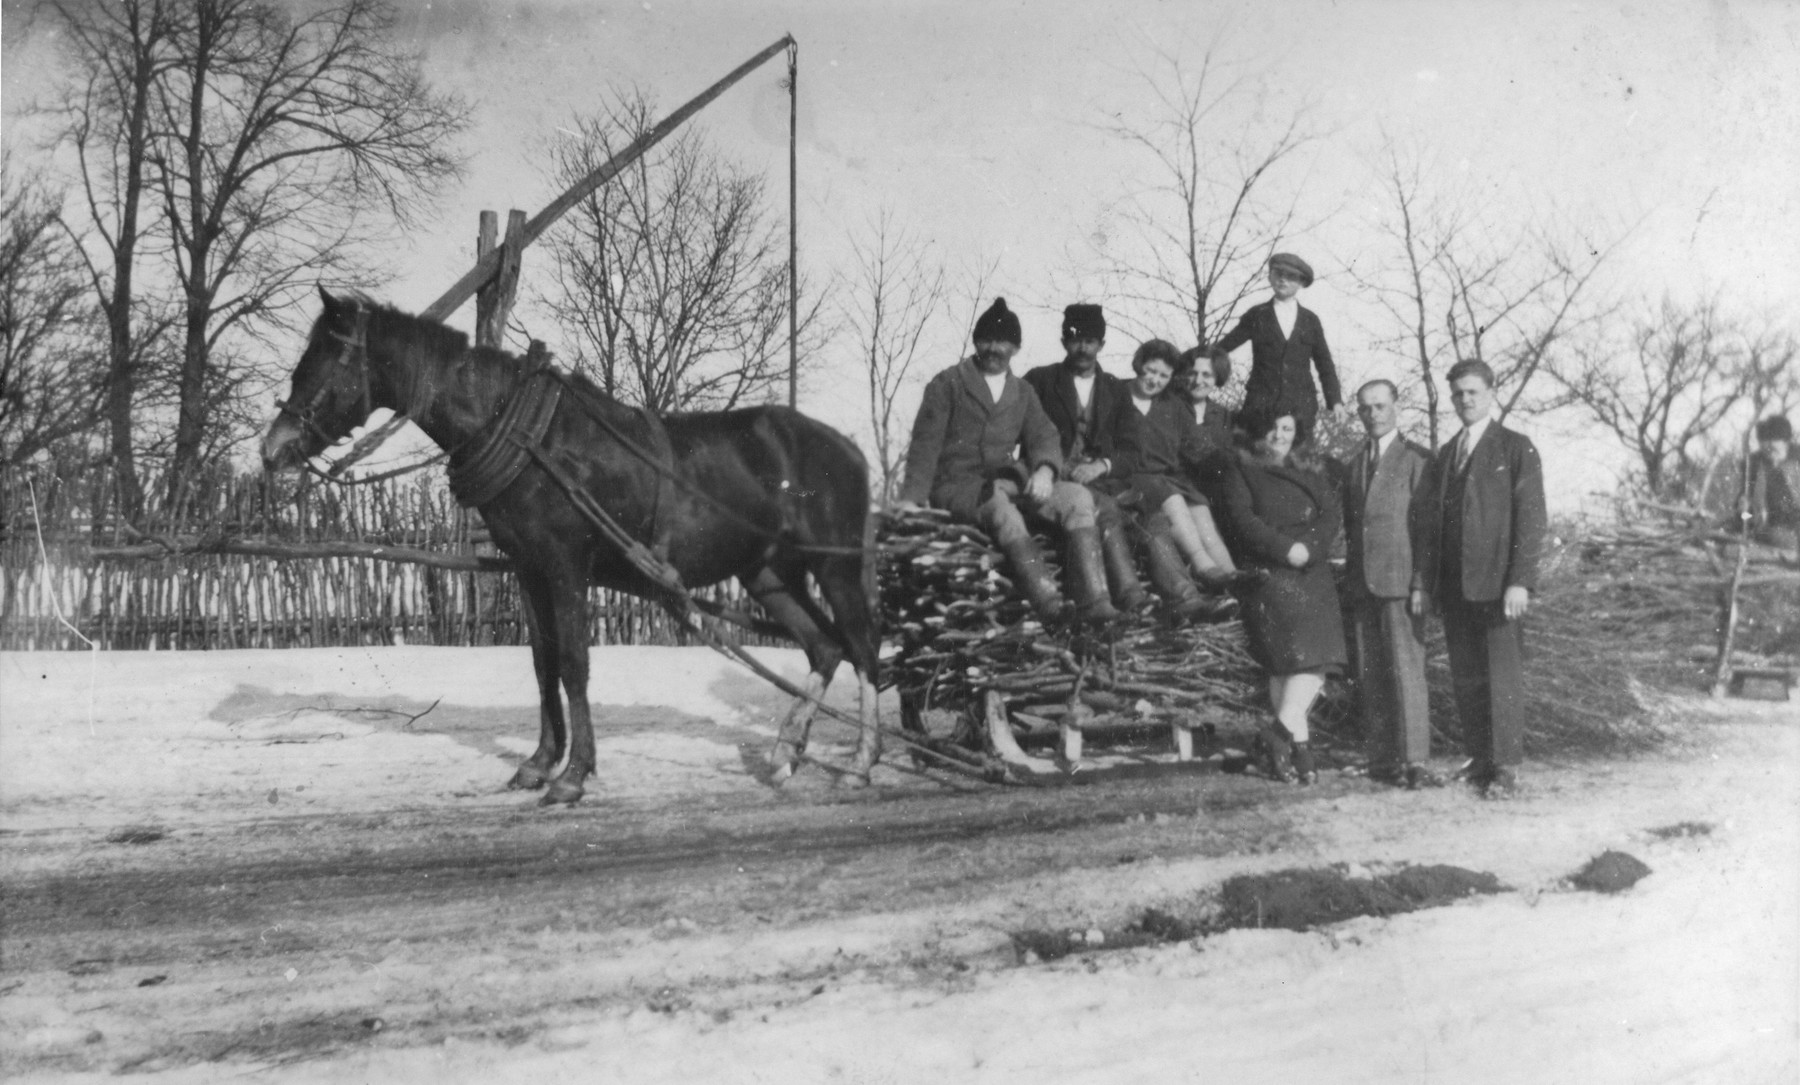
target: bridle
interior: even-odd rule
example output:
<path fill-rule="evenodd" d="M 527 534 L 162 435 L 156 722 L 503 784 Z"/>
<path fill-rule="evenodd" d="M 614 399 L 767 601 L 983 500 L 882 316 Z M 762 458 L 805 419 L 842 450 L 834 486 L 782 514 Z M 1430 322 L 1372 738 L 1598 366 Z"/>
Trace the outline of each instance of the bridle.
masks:
<path fill-rule="evenodd" d="M 360 381 L 360 405 L 365 419 L 373 410 L 370 370 L 367 349 L 367 331 L 369 310 L 354 302 L 355 315 L 351 333 L 346 335 L 333 329 L 325 329 L 326 333 L 342 345 L 328 364 L 319 385 L 298 408 L 291 401 L 277 400 L 276 405 L 280 414 L 294 419 L 306 430 L 323 439 L 328 446 L 340 439 L 328 433 L 319 425 L 316 416 L 326 399 L 337 387 L 337 370 L 359 361 L 356 367 Z"/>

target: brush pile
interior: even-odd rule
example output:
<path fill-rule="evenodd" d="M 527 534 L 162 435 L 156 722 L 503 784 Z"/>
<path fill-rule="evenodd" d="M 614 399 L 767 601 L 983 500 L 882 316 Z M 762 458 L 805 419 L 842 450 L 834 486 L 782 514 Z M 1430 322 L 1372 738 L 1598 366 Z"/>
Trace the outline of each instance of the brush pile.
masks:
<path fill-rule="evenodd" d="M 1181 713 L 1197 725 L 1213 727 L 1256 711 L 1264 689 L 1263 677 L 1247 653 L 1241 623 L 1169 626 L 1147 616 L 1133 617 L 1104 630 L 1041 622 L 1004 574 L 1004 558 L 978 529 L 954 523 L 936 509 L 882 514 L 879 524 L 879 570 L 884 628 L 893 651 L 882 684 L 898 687 L 911 722 L 939 735 L 958 729 L 990 690 L 1002 696 L 1022 738 L 1049 731 L 1071 712 L 1081 716 L 1083 728 L 1148 726 Z M 1056 548 L 1041 546 L 1048 560 Z"/>
<path fill-rule="evenodd" d="M 978 747 L 981 702 L 990 691 L 1001 696 L 1020 742 L 1049 739 L 1066 720 L 1084 729 L 1162 742 L 1168 721 L 1182 718 L 1209 731 L 1249 732 L 1268 714 L 1265 678 L 1248 654 L 1241 623 L 1189 626 L 1136 616 L 1104 631 L 1040 622 L 1008 579 L 1004 559 L 981 532 L 933 510 L 882 514 L 878 526 L 882 610 L 889 648 L 882 685 L 898 687 L 909 725 L 955 743 Z M 1641 525 L 1549 540 L 1540 588 L 1527 619 L 1527 749 L 1530 757 L 1631 752 L 1657 747 L 1677 733 L 1655 690 L 1706 690 L 1715 666 L 1721 598 L 1735 549 L 1704 532 Z M 1800 615 L 1800 571 L 1752 556 L 1740 652 L 1749 663 L 1795 655 Z M 1439 621 L 1428 622 L 1428 678 L 1435 751 L 1450 755 L 1462 745 Z M 1316 742 L 1353 758 L 1360 736 L 1351 683 L 1334 678 L 1314 713 Z"/>

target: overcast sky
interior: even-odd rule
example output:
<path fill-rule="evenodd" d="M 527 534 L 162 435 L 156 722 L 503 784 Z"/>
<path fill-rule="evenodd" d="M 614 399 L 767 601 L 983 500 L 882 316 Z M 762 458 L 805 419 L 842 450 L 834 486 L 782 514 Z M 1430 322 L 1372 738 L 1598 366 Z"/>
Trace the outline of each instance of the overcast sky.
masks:
<path fill-rule="evenodd" d="M 999 261 L 991 292 L 1005 294 L 1025 319 L 1021 367 L 1055 359 L 1060 306 L 1099 288 L 1082 255 L 1107 203 L 1143 164 L 1102 128 L 1151 107 L 1141 74 L 1159 47 L 1196 57 L 1211 44 L 1234 71 L 1270 79 L 1272 110 L 1307 101 L 1324 136 L 1293 162 L 1288 176 L 1311 228 L 1284 246 L 1309 258 L 1322 276 L 1301 301 L 1319 313 L 1349 378 L 1383 374 L 1389 365 L 1369 350 L 1368 305 L 1351 290 L 1344 268 L 1372 251 L 1369 157 L 1386 129 L 1432 152 L 1446 184 L 1463 183 L 1509 215 L 1550 208 L 1604 225 L 1636 225 L 1619 265 L 1623 286 L 1640 297 L 1722 289 L 1729 305 L 1749 313 L 1791 312 L 1800 282 L 1800 5 L 1783 2 L 1548 3 L 1494 0 L 1166 3 L 1150 0 L 916 3 L 866 1 L 577 3 L 570 0 L 401 1 L 432 78 L 476 104 L 469 181 L 398 255 L 388 301 L 416 311 L 467 268 L 480 209 L 537 211 L 555 195 L 540 168 L 542 146 L 570 116 L 595 109 L 608 85 L 642 85 L 669 111 L 786 32 L 800 41 L 802 266 L 820 277 L 846 268 L 846 238 L 884 208 L 954 262 L 977 255 Z M 787 102 L 776 60 L 701 113 L 700 123 L 728 151 L 769 176 L 779 212 L 785 203 Z M 18 34 L 20 4 L 7 0 L 3 97 L 9 117 L 45 72 Z M 802 390 L 802 408 L 859 431 L 862 394 L 842 379 L 816 381 Z M 1109 341 L 1104 364 L 1127 374 L 1130 341 Z M 944 341 L 920 377 L 953 360 L 960 343 Z M 472 305 L 452 322 L 470 325 Z"/>

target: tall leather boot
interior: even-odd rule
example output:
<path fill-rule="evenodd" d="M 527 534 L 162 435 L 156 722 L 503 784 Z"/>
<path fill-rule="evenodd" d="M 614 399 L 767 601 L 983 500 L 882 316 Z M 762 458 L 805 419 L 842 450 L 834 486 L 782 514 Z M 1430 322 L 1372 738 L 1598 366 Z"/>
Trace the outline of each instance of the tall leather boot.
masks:
<path fill-rule="evenodd" d="M 1198 620 L 1207 612 L 1208 605 L 1189 575 L 1185 564 L 1173 540 L 1166 533 L 1150 532 L 1146 545 L 1146 563 L 1152 583 L 1168 609 L 1174 614 L 1185 620 Z"/>
<path fill-rule="evenodd" d="M 1067 606 L 1033 539 L 1027 535 L 1020 538 L 999 543 L 999 547 L 1008 559 L 1019 587 L 1036 613 L 1047 622 L 1059 620 Z"/>
<path fill-rule="evenodd" d="M 1148 593 L 1137 573 L 1136 563 L 1128 533 L 1123 524 L 1113 523 L 1099 528 L 1107 578 L 1111 586 L 1113 600 L 1123 612 L 1134 613 L 1143 610 L 1149 601 Z"/>
<path fill-rule="evenodd" d="M 1067 534 L 1068 560 L 1071 576 L 1071 586 L 1076 599 L 1079 617 L 1085 621 L 1101 623 L 1116 621 L 1120 616 L 1109 598 L 1103 554 L 1098 528 L 1091 527 L 1071 530 Z"/>

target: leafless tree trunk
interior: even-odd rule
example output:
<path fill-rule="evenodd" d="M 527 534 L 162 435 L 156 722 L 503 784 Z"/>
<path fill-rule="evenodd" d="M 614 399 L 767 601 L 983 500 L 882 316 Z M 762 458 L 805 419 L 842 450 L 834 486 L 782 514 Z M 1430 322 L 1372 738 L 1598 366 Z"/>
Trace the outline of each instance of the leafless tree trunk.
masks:
<path fill-rule="evenodd" d="M 729 408 L 786 398 L 789 281 L 785 242 L 769 219 L 764 181 L 723 159 L 691 126 L 661 143 L 578 204 L 549 234 L 554 284 L 543 299 L 573 347 L 573 363 L 609 394 L 659 412 Z M 572 136 L 552 146 L 552 180 L 565 187 L 588 174 L 655 125 L 655 102 L 640 90 L 614 97 L 600 114 L 574 119 Z M 799 350 L 802 367 L 823 338 L 822 296 L 813 296 L 798 314 Z"/>
<path fill-rule="evenodd" d="M 1121 161 L 1123 175 L 1144 177 L 1110 207 L 1096 236 L 1095 256 L 1117 286 L 1114 295 L 1126 312 L 1134 308 L 1164 314 L 1204 343 L 1218 339 L 1261 279 L 1260 269 L 1282 238 L 1295 230 L 1298 188 L 1286 188 L 1279 172 L 1316 137 L 1307 103 L 1285 108 L 1278 102 L 1270 79 L 1238 70 L 1220 58 L 1216 46 L 1205 50 L 1196 62 L 1168 49 L 1156 51 L 1153 66 L 1139 72 L 1152 105 L 1147 115 L 1123 115 L 1104 124 L 1105 130 L 1144 154 L 1149 168 L 1139 171 Z"/>
<path fill-rule="evenodd" d="M 1440 179 L 1451 172 L 1434 168 L 1432 161 L 1387 136 L 1376 158 L 1382 208 L 1372 225 L 1386 252 L 1350 270 L 1352 282 L 1387 313 L 1387 324 L 1375 330 L 1375 343 L 1414 373 L 1431 446 L 1439 444 L 1440 379 L 1457 360 L 1481 360 L 1494 370 L 1501 415 L 1542 412 L 1555 406 L 1553 398 L 1527 398 L 1536 377 L 1577 344 L 1592 338 L 1617 306 L 1599 296 L 1599 276 L 1629 230 L 1601 238 L 1592 230 L 1542 214 L 1517 227 L 1494 220 L 1481 198 Z"/>
<path fill-rule="evenodd" d="M 288 7 L 263 0 L 194 0 L 175 37 L 176 62 L 154 84 L 150 160 L 183 304 L 185 331 L 179 375 L 172 486 L 178 487 L 204 462 L 215 409 L 232 401 L 245 375 L 221 342 L 233 331 L 254 339 L 278 327 L 315 278 L 364 276 L 358 256 L 461 170 L 450 143 L 467 123 L 464 103 L 432 91 L 422 79 L 417 56 L 400 48 L 393 37 L 395 12 L 388 0 L 347 0 L 290 14 Z"/>
<path fill-rule="evenodd" d="M 142 508 L 143 495 L 137 464 L 139 437 L 133 424 L 148 363 L 170 321 L 159 299 L 141 297 L 137 272 L 140 261 L 156 254 L 145 251 L 155 214 L 145 215 L 152 98 L 155 86 L 175 63 L 174 42 L 181 8 L 171 0 L 119 0 L 115 4 L 54 3 L 43 10 L 59 31 L 68 75 L 60 81 L 55 105 L 46 110 L 58 120 L 56 140 L 74 151 L 81 199 L 65 221 L 86 262 L 88 279 L 107 327 L 106 413 L 110 450 L 124 516 L 135 519 Z"/>
<path fill-rule="evenodd" d="M 868 239 L 851 241 L 856 263 L 850 288 L 843 301 L 844 318 L 857 337 L 857 345 L 868 379 L 870 416 L 878 478 L 878 496 L 884 502 L 892 498 L 900 482 L 910 424 L 895 417 L 897 401 L 917 358 L 928 329 L 939 321 L 946 292 L 946 273 L 942 263 L 931 259 L 928 245 L 895 226 L 890 212 L 883 210 L 872 225 Z"/>
<path fill-rule="evenodd" d="M 92 440 L 105 425 L 107 374 L 105 344 L 95 336 L 98 322 L 79 256 L 59 224 L 56 203 L 34 181 L 17 179 L 9 162 L 0 166 L 0 343 L 0 466 L 15 467 L 72 441 L 83 441 L 76 466 L 92 459 Z"/>

